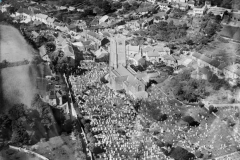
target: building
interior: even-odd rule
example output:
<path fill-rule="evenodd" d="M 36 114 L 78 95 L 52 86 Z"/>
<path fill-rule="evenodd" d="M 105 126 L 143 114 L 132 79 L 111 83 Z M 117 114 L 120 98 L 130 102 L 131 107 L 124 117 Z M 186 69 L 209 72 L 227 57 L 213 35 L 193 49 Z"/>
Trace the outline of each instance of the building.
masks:
<path fill-rule="evenodd" d="M 137 54 L 140 53 L 140 46 L 136 46 L 128 45 L 126 47 L 126 51 L 127 57 L 133 57 Z"/>
<path fill-rule="evenodd" d="M 230 82 L 235 83 L 236 83 L 236 82 L 240 77 L 240 65 L 238 64 L 234 64 L 229 66 L 228 66 L 223 69 L 223 73 L 226 79 L 229 79 Z"/>
<path fill-rule="evenodd" d="M 53 17 L 47 17 L 46 21 L 48 26 L 54 28 L 54 23 L 56 19 Z"/>
<path fill-rule="evenodd" d="M 109 20 L 109 16 L 107 15 L 105 15 L 99 19 L 99 24 L 103 23 L 104 22 L 108 22 Z"/>
<path fill-rule="evenodd" d="M 3 12 L 7 12 L 7 8 L 12 6 L 9 4 L 5 4 L 1 6 L 0 5 L 0 10 Z"/>
<path fill-rule="evenodd" d="M 193 8 L 193 15 L 196 16 L 203 16 L 204 12 L 206 11 L 206 7 L 205 6 L 201 7 L 197 6 Z"/>
<path fill-rule="evenodd" d="M 143 77 L 138 77 L 139 73 L 137 73 L 129 66 L 127 66 L 126 61 L 127 63 L 126 54 L 126 39 L 124 36 L 120 35 L 116 35 L 116 36 L 111 38 L 110 43 L 110 58 L 109 65 L 110 69 L 109 74 L 109 87 L 113 89 L 114 90 L 125 90 L 127 94 L 131 95 L 135 98 L 147 98 L 148 94 L 145 90 L 147 82 L 146 81 L 145 82 Z"/>
<path fill-rule="evenodd" d="M 105 49 L 102 47 L 100 47 L 95 53 L 96 58 L 99 59 L 105 56 L 109 55 L 109 52 Z"/>
<path fill-rule="evenodd" d="M 46 51 L 46 49 L 45 45 L 43 45 L 39 48 L 39 52 L 42 59 L 47 62 L 51 62 L 51 61 Z"/>
<path fill-rule="evenodd" d="M 160 8 L 160 10 L 162 10 L 166 11 L 170 9 L 169 6 L 169 4 L 167 3 L 163 3 L 159 2 L 157 3 Z"/>
<path fill-rule="evenodd" d="M 207 67 L 217 76 L 220 78 L 223 78 L 224 74 L 223 76 L 223 71 L 226 66 L 225 64 L 220 62 L 216 60 L 212 60 L 212 59 L 202 54 L 196 52 L 192 54 L 192 58 L 196 61 L 198 66 L 202 68 Z"/>
<path fill-rule="evenodd" d="M 219 34 L 222 38 L 224 38 L 228 40 L 230 40 L 237 43 L 240 43 L 240 27 L 235 27 L 227 25 L 224 25 L 223 28 Z"/>
<path fill-rule="evenodd" d="M 189 8 L 193 9 L 195 5 L 195 4 L 194 0 L 190 0 L 186 3 L 188 3 Z"/>
<path fill-rule="evenodd" d="M 134 21 L 130 21 L 125 24 L 125 27 L 130 29 L 136 31 L 140 29 L 141 29 L 141 25 L 139 21 L 137 20 L 132 20 Z"/>
<path fill-rule="evenodd" d="M 156 2 L 156 0 L 146 0 L 149 2 L 153 4 L 157 3 Z"/>
<path fill-rule="evenodd" d="M 211 13 L 209 12 L 213 13 L 216 17 L 216 15 L 220 15 L 222 18 L 225 11 L 231 12 L 231 10 L 229 9 L 224 8 L 215 6 L 213 7 L 208 8 L 207 13 Z"/>
<path fill-rule="evenodd" d="M 37 13 L 34 17 L 33 15 L 33 20 L 38 20 L 44 23 L 45 24 L 47 24 L 47 19 L 48 15 L 47 15 L 40 13 L 38 15 Z"/>

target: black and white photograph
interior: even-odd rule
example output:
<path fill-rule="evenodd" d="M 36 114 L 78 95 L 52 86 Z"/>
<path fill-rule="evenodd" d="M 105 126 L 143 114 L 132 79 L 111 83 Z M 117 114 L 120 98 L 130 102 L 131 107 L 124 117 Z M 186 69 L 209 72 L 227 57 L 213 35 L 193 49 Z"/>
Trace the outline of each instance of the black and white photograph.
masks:
<path fill-rule="evenodd" d="M 240 160 L 240 0 L 0 0 L 0 160 Z"/>

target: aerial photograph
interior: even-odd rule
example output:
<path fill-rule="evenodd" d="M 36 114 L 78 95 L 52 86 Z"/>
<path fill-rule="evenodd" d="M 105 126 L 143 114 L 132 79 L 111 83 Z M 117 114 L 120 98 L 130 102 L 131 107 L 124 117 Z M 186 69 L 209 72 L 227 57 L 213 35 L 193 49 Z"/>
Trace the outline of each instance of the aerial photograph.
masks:
<path fill-rule="evenodd" d="M 240 0 L 0 0 L 0 160 L 240 160 Z"/>

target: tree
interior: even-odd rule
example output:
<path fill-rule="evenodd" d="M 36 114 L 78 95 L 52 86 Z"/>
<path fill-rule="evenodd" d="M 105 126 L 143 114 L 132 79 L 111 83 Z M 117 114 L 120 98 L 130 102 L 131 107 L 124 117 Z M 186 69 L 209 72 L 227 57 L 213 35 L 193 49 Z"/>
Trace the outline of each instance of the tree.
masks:
<path fill-rule="evenodd" d="M 170 157 L 175 159 L 176 160 L 190 160 L 195 158 L 194 154 L 193 154 L 189 152 L 185 149 L 178 146 L 177 147 L 172 149 L 170 153 Z"/>
<path fill-rule="evenodd" d="M 45 44 L 47 54 L 49 54 L 56 50 L 56 47 L 54 43 L 50 42 L 48 42 L 47 44 L 46 42 L 46 46 Z"/>
<path fill-rule="evenodd" d="M 123 8 L 128 11 L 129 9 L 130 11 L 131 6 L 128 2 L 124 2 L 126 3 L 123 3 Z"/>
<path fill-rule="evenodd" d="M 217 108 L 212 105 L 210 105 L 209 108 L 209 113 L 212 114 L 210 113 L 215 113 L 219 110 Z"/>
<path fill-rule="evenodd" d="M 96 7 L 93 9 L 93 13 L 98 14 L 96 15 L 101 15 L 105 13 L 104 10 L 98 7 Z"/>
<path fill-rule="evenodd" d="M 163 113 L 159 114 L 158 119 L 158 121 L 163 121 L 167 120 L 168 117 L 167 114 L 161 114 Z"/>
<path fill-rule="evenodd" d="M 24 116 L 25 114 L 24 104 L 16 104 L 8 111 L 8 115 L 12 118 L 10 119 L 15 120 L 19 119 L 19 118 Z"/>
<path fill-rule="evenodd" d="M 120 2 L 113 2 L 111 6 L 112 11 L 113 10 L 116 10 L 122 8 L 122 3 Z"/>

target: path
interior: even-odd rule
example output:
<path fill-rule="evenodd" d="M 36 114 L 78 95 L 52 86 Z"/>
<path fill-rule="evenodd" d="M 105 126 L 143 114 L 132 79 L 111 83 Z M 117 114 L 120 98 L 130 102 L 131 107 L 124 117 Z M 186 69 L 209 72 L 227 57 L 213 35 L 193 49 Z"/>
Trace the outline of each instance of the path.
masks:
<path fill-rule="evenodd" d="M 17 147 L 10 145 L 9 148 L 12 149 L 16 150 L 21 152 L 21 151 L 25 153 L 34 155 L 39 158 L 45 160 L 49 160 L 49 159 L 35 152 L 25 149 L 26 148 Z"/>

